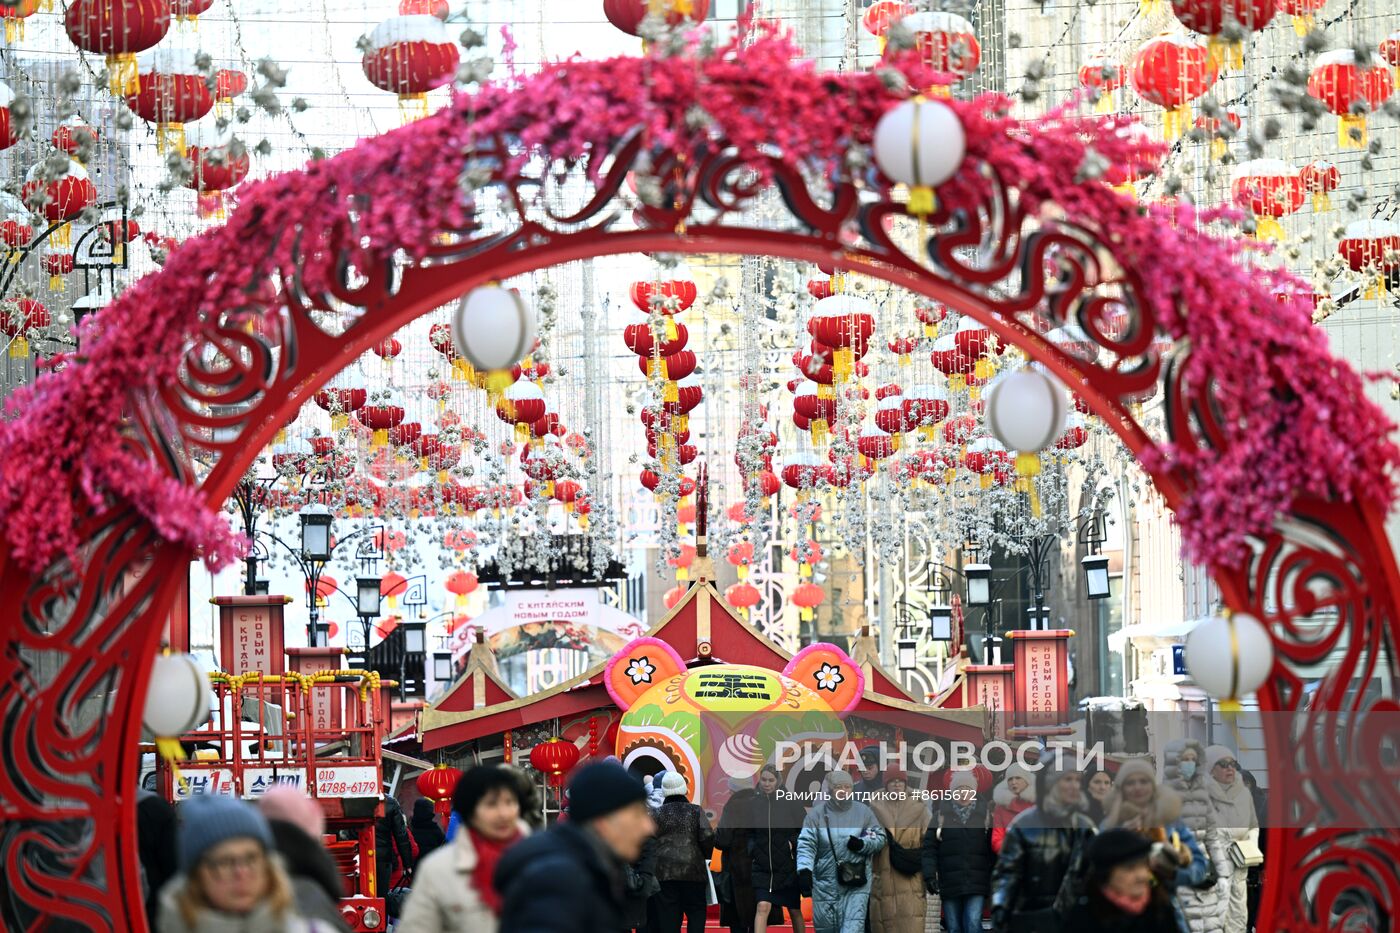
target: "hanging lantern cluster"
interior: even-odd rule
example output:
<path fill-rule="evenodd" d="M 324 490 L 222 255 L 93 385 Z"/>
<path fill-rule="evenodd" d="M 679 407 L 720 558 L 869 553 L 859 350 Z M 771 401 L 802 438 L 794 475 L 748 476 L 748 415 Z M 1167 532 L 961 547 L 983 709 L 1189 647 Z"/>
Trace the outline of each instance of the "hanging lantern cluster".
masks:
<path fill-rule="evenodd" d="M 125 95 L 127 103 L 138 117 L 156 125 L 158 151 L 163 153 L 169 150 L 179 153 L 185 152 L 185 124 L 196 121 L 209 113 L 213 106 L 213 97 L 205 75 L 197 65 L 198 52 L 189 49 L 162 47 L 139 56 L 137 63 L 139 91 Z"/>
<path fill-rule="evenodd" d="M 109 76 L 109 89 L 114 96 L 136 95 L 140 90 L 137 54 L 155 47 L 168 34 L 172 20 L 172 10 L 168 0 L 74 0 L 67 7 L 64 18 L 66 31 L 71 41 L 81 50 L 104 55 Z"/>

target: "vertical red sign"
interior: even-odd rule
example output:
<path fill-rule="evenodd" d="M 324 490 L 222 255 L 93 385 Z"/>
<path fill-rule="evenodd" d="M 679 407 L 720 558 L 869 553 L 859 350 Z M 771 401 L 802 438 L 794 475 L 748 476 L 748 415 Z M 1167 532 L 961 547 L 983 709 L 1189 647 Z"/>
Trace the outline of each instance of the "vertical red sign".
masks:
<path fill-rule="evenodd" d="M 1013 645 L 1015 724 L 1014 733 L 1025 735 L 1038 734 L 1066 734 L 1071 716 L 1068 668 L 1068 640 L 1074 634 L 1071 629 L 1053 630 L 1026 630 L 1007 633 Z"/>
<path fill-rule="evenodd" d="M 285 668 L 283 615 L 285 605 L 291 601 L 290 596 L 216 596 L 210 601 L 220 608 L 220 665 L 226 673 L 237 675 L 252 672 L 281 675 Z"/>
<path fill-rule="evenodd" d="M 992 734 L 999 737 L 1004 737 L 1010 724 L 1007 719 L 1015 707 L 1012 689 L 1013 665 L 968 665 L 964 668 L 966 677 L 964 705 L 982 705 L 987 711 Z"/>

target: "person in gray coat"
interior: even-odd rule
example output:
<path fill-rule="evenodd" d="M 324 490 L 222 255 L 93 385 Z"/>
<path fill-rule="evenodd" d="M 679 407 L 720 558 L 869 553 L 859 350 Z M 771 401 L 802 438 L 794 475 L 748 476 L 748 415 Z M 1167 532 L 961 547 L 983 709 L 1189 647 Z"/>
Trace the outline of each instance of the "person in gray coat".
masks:
<path fill-rule="evenodd" d="M 1179 739 L 1168 744 L 1164 750 L 1164 776 L 1168 785 L 1181 796 L 1182 804 L 1181 818 L 1190 829 L 1210 860 L 1219 880 L 1232 870 L 1225 839 L 1218 827 L 1209 791 L 1206 786 L 1205 748 L 1194 739 Z M 1215 885 L 1204 889 L 1184 886 L 1177 889 L 1177 899 L 1191 933 L 1223 933 L 1225 925 L 1224 886 L 1218 879 Z"/>
<path fill-rule="evenodd" d="M 819 801 L 808 813 L 798 837 L 797 862 L 800 890 L 812 897 L 814 933 L 864 933 L 873 877 L 871 858 L 886 845 L 885 833 L 874 813 L 865 803 L 855 800 L 852 778 L 843 771 L 832 771 L 824 781 L 825 799 Z M 864 880 L 859 884 L 842 883 L 842 874 L 853 875 Z"/>

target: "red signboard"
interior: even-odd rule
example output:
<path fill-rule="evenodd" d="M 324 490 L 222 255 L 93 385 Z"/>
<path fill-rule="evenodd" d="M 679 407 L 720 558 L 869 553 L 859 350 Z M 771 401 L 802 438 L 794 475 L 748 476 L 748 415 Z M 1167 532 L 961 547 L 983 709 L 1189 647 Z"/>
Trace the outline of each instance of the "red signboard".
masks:
<path fill-rule="evenodd" d="M 1008 717 L 1014 708 L 1012 691 L 1013 665 L 970 665 L 964 668 L 966 676 L 964 706 L 982 706 L 987 710 L 992 734 L 998 736 L 1005 736 L 1009 724 Z"/>
<path fill-rule="evenodd" d="M 251 672 L 281 675 L 285 670 L 283 613 L 285 605 L 291 602 L 290 596 L 215 596 L 210 602 L 220 607 L 220 666 L 225 673 L 236 675 Z"/>
<path fill-rule="evenodd" d="M 1074 632 L 1067 629 L 1053 630 L 1026 630 L 1007 633 L 1013 645 L 1014 686 L 1013 701 L 1016 710 L 1013 733 L 1021 734 L 1063 734 L 1069 731 L 1067 724 L 1071 717 L 1069 706 L 1068 641 Z"/>
<path fill-rule="evenodd" d="M 295 647 L 286 649 L 290 670 L 308 676 L 327 671 L 341 670 L 345 668 L 343 649 L 336 647 Z M 310 707 L 311 726 L 317 733 L 332 732 L 342 728 L 344 717 L 344 694 L 343 690 L 322 688 L 310 691 Z"/>

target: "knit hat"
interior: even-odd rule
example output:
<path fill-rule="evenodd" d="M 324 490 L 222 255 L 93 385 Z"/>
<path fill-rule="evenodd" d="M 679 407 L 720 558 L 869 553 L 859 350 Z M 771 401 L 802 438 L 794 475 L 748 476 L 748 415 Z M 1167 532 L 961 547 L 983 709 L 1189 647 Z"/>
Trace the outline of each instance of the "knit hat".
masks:
<path fill-rule="evenodd" d="M 854 782 L 850 774 L 843 770 L 834 770 L 829 772 L 826 778 L 826 782 L 828 789 L 834 789 L 837 785 L 848 786 L 853 786 Z"/>
<path fill-rule="evenodd" d="M 1209 773 L 1219 761 L 1227 759 L 1238 762 L 1237 754 L 1224 745 L 1212 745 L 1207 748 L 1205 752 L 1205 771 Z"/>
<path fill-rule="evenodd" d="M 1036 783 L 1035 776 L 1023 766 L 1017 763 L 1011 763 L 1005 770 L 1003 776 L 1003 780 L 1018 777 L 1026 781 L 1028 785 L 1032 786 Z"/>
<path fill-rule="evenodd" d="M 256 808 L 236 798 L 211 795 L 199 795 L 191 798 L 180 806 L 181 823 L 178 836 L 178 858 L 181 871 L 188 876 L 192 873 L 209 850 L 229 840 L 241 838 L 251 838 L 260 843 L 265 850 L 271 850 L 274 845 L 272 835 L 266 819 Z"/>
<path fill-rule="evenodd" d="M 662 779 L 662 789 L 665 796 L 688 796 L 688 786 L 683 776 L 674 771 L 668 771 Z"/>
<path fill-rule="evenodd" d="M 580 822 L 585 822 L 608 815 L 634 803 L 645 801 L 647 796 L 643 784 L 615 762 L 599 762 L 585 765 L 577 770 L 569 786 L 568 812 L 570 819 Z"/>
<path fill-rule="evenodd" d="M 1067 754 L 1061 754 L 1047 750 L 1040 760 L 1040 768 L 1036 775 L 1036 798 L 1038 804 L 1043 805 L 1051 790 L 1060 779 L 1067 775 L 1077 775 L 1078 771 L 1073 766 L 1073 759 Z"/>
<path fill-rule="evenodd" d="M 1145 836 L 1140 833 L 1122 829 L 1108 829 L 1097 834 L 1090 843 L 1087 850 L 1087 857 L 1092 868 L 1096 871 L 1105 874 L 1114 867 L 1146 860 L 1151 852 L 1152 844 Z"/>
<path fill-rule="evenodd" d="M 1130 759 L 1122 764 L 1115 778 L 1115 785 L 1120 788 L 1129 777 L 1139 774 L 1145 775 L 1151 779 L 1155 785 L 1157 781 L 1156 770 L 1148 759 Z"/>
<path fill-rule="evenodd" d="M 949 781 L 949 790 L 955 790 L 961 788 L 966 788 L 974 790 L 978 789 L 978 783 L 976 775 L 971 770 L 958 770 L 951 773 Z"/>
<path fill-rule="evenodd" d="M 325 830 L 325 815 L 319 804 L 297 788 L 285 784 L 274 787 L 259 799 L 258 806 L 264 816 L 270 820 L 277 820 L 295 825 L 313 839 L 319 841 Z"/>
<path fill-rule="evenodd" d="M 896 766 L 888 769 L 885 773 L 883 779 L 885 784 L 897 781 L 908 783 L 908 775 L 906 771 Z"/>
<path fill-rule="evenodd" d="M 876 745 L 869 745 L 860 750 L 860 757 L 862 762 L 868 765 L 878 763 L 881 757 L 881 751 Z"/>

